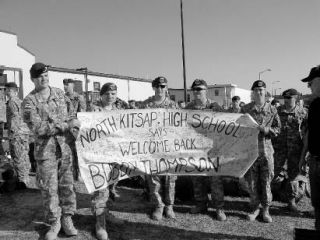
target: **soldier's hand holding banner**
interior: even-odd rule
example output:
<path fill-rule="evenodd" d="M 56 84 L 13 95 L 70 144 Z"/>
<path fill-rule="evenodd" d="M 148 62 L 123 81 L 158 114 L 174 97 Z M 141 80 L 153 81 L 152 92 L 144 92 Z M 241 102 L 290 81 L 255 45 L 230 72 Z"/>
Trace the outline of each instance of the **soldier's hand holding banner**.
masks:
<path fill-rule="evenodd" d="M 78 118 L 81 123 L 80 131 L 76 144 L 81 174 L 89 193 L 104 188 L 109 184 L 117 180 L 136 175 L 151 174 L 196 175 L 222 175 L 240 177 L 244 175 L 258 155 L 257 141 L 259 132 L 257 123 L 248 115 L 207 111 L 187 110 L 152 109 L 134 109 L 105 112 L 85 113 L 78 113 Z"/>

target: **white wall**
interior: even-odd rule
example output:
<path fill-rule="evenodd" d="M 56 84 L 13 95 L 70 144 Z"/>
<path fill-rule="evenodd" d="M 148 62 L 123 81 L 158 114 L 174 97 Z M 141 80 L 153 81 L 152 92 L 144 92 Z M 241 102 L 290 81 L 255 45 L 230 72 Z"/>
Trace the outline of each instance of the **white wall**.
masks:
<path fill-rule="evenodd" d="M 16 68 L 22 69 L 23 79 L 23 98 L 32 90 L 34 86 L 30 78 L 29 70 L 35 62 L 35 56 L 19 46 L 17 40 L 17 36 L 14 34 L 3 32 L 0 31 L 0 65 L 5 67 Z M 14 81 L 20 88 L 19 76 L 19 72 L 15 72 L 16 76 L 14 77 L 13 71 L 7 71 L 4 73 L 8 74 L 8 82 Z"/>
<path fill-rule="evenodd" d="M 239 96 L 241 100 L 239 101 L 242 101 L 246 103 L 250 103 L 251 101 L 251 90 L 248 90 L 239 88 L 235 88 L 235 96 Z"/>
<path fill-rule="evenodd" d="M 94 88 L 93 85 L 94 82 L 99 82 L 101 87 L 108 82 L 112 82 L 116 84 L 118 88 L 118 97 L 126 101 L 133 99 L 138 101 L 146 99 L 154 94 L 150 82 L 146 82 L 117 78 L 112 78 L 104 76 L 100 76 L 92 75 L 88 74 L 88 91 L 93 91 Z M 64 72 L 49 70 L 49 77 L 50 85 L 56 87 L 63 89 L 63 79 L 68 78 L 82 81 L 83 86 L 83 91 L 85 91 L 85 77 L 83 73 L 74 73 Z"/>

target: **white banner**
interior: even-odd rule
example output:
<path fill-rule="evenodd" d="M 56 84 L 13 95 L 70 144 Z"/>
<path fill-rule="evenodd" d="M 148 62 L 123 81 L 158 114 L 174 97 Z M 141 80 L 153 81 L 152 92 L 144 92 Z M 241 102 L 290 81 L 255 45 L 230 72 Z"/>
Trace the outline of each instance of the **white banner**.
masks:
<path fill-rule="evenodd" d="M 195 175 L 204 175 L 208 176 L 219 175 L 239 177 L 243 176 L 258 156 L 258 126 L 251 116 L 231 113 L 222 113 L 209 111 L 164 109 L 132 109 L 103 112 L 83 113 L 77 113 L 81 124 L 80 132 L 76 144 L 81 175 L 89 192 L 105 188 L 110 184 L 118 180 L 137 175 L 154 174 Z"/>

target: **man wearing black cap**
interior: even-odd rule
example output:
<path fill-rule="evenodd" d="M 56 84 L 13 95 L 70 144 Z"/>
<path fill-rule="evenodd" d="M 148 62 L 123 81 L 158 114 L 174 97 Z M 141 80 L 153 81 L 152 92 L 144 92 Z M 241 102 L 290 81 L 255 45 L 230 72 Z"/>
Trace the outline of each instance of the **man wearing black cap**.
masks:
<path fill-rule="evenodd" d="M 108 188 L 94 192 L 92 196 L 92 211 L 96 219 L 95 230 L 97 239 L 102 240 L 108 240 L 108 234 L 106 230 L 106 221 L 113 222 L 119 224 L 123 223 L 123 221 L 114 217 L 109 211 L 107 207 L 107 202 L 109 198 L 109 193 L 111 199 L 115 201 L 115 198 L 119 196 L 115 190 L 116 184 L 111 184 Z M 103 85 L 100 91 L 100 95 L 101 101 L 97 103 L 98 104 L 93 106 L 93 111 L 98 112 L 111 111 L 115 110 L 128 109 L 128 106 L 126 102 L 117 97 L 117 85 L 113 83 L 109 82 Z"/>
<path fill-rule="evenodd" d="M 73 225 L 72 218 L 76 210 L 76 197 L 73 184 L 72 163 L 72 153 L 68 144 L 70 140 L 71 134 L 75 135 L 80 127 L 79 122 L 71 117 L 68 113 L 67 108 L 67 99 L 63 91 L 57 88 L 49 86 L 48 67 L 42 63 L 34 63 L 30 70 L 31 79 L 36 88 L 27 95 L 23 102 L 23 118 L 34 135 L 35 139 L 35 144 L 34 155 L 37 162 L 37 173 L 40 189 L 42 195 L 46 221 L 50 224 L 50 228 L 45 236 L 45 240 L 55 240 L 62 226 L 66 235 L 71 236 L 77 235 L 77 231 Z"/>
<path fill-rule="evenodd" d="M 306 141 L 304 142 L 305 148 L 310 153 L 310 157 L 308 161 L 311 192 L 311 199 L 315 212 L 315 226 L 316 230 L 320 230 L 320 149 L 319 145 L 320 127 L 320 116 L 319 112 L 320 108 L 320 64 L 319 66 L 312 68 L 310 72 L 308 77 L 302 79 L 302 82 L 306 82 L 310 88 L 314 99 L 311 103 L 309 107 L 308 117 L 307 124 L 307 128 Z M 304 171 L 303 167 L 306 163 L 305 156 L 305 151 L 303 151 L 300 161 L 299 166 L 302 173 Z"/>
<path fill-rule="evenodd" d="M 17 189 L 25 189 L 29 182 L 29 174 L 31 166 L 28 153 L 29 151 L 29 139 L 30 131 L 28 127 L 24 122 L 22 116 L 22 112 L 21 105 L 22 101 L 18 97 L 18 88 L 15 82 L 10 82 L 5 84 L 6 94 L 8 98 L 7 107 L 7 116 L 8 130 L 10 142 L 10 151 L 12 159 L 14 164 L 14 168 L 18 178 L 18 182 Z"/>
<path fill-rule="evenodd" d="M 206 177 L 200 176 L 196 176 L 192 178 L 194 193 L 194 197 L 196 202 L 196 206 L 192 208 L 190 212 L 194 214 L 204 212 L 206 212 L 208 207 L 208 186 L 210 186 L 211 194 L 213 204 L 216 209 L 216 216 L 219 221 L 226 221 L 226 216 L 223 209 L 224 205 L 224 197 L 223 178 L 219 176 Z M 219 104 L 210 99 L 207 98 L 207 84 L 205 80 L 199 79 L 195 79 L 191 87 L 193 92 L 194 100 L 187 105 L 185 109 L 211 110 L 217 112 L 221 112 L 224 110 L 219 105 Z"/>
<path fill-rule="evenodd" d="M 302 136 L 305 136 L 307 113 L 306 109 L 296 104 L 298 96 L 300 95 L 296 89 L 288 89 L 281 94 L 284 98 L 285 104 L 278 108 L 278 112 L 281 122 L 281 129 L 280 133 L 277 137 L 272 139 L 275 152 L 274 156 L 275 164 L 275 181 L 277 180 L 277 176 L 283 172 L 286 166 L 287 167 L 288 185 L 286 190 L 288 201 L 288 206 L 291 211 L 297 212 L 296 200 L 298 200 L 299 196 L 298 188 L 300 183 L 296 180 L 299 174 L 299 161 L 303 145 Z"/>
<path fill-rule="evenodd" d="M 157 220 L 162 220 L 163 213 L 167 218 L 175 218 L 173 207 L 175 195 L 175 182 L 177 178 L 176 176 L 166 176 L 150 175 L 146 176 L 149 192 L 150 190 L 150 198 L 154 207 L 152 214 L 152 219 Z M 171 100 L 168 95 L 167 80 L 166 78 L 161 76 L 154 79 L 152 85 L 155 95 L 149 98 L 142 103 L 142 108 L 158 108 L 175 109 L 179 108 L 178 104 Z M 159 193 L 162 188 L 165 195 L 163 201 L 160 193 Z"/>
<path fill-rule="evenodd" d="M 78 112 L 82 112 L 86 111 L 86 104 L 83 96 L 74 91 L 74 80 L 72 79 L 68 79 L 68 78 L 63 80 L 64 88 L 65 93 L 69 100 L 68 104 L 67 102 L 68 107 L 68 111 L 70 115 L 76 117 Z M 79 173 L 78 158 L 75 145 L 75 141 L 72 141 L 70 144 L 71 149 L 73 153 L 73 169 L 75 181 L 79 179 Z M 70 108 L 69 104 L 72 104 L 72 107 Z M 72 112 L 69 111 L 72 110 Z"/>
<path fill-rule="evenodd" d="M 235 96 L 233 97 L 232 98 L 232 105 L 228 110 L 228 112 L 233 113 L 240 113 L 241 110 L 240 105 L 240 98 L 239 96 Z"/>
<path fill-rule="evenodd" d="M 253 83 L 251 90 L 252 92 L 253 101 L 242 108 L 240 113 L 248 113 L 254 118 L 259 125 L 258 127 L 260 131 L 258 137 L 258 157 L 249 170 L 249 177 L 250 181 L 249 184 L 251 189 L 250 194 L 251 206 L 253 210 L 247 217 L 249 221 L 254 221 L 260 212 L 260 204 L 262 204 L 263 209 L 262 213 L 263 221 L 269 223 L 273 221 L 269 213 L 269 208 L 272 201 L 271 184 L 274 174 L 274 163 L 273 156 L 274 150 L 271 141 L 271 137 L 279 134 L 281 127 L 280 120 L 275 107 L 271 105 L 271 103 L 266 101 L 266 85 L 262 80 L 258 80 Z"/>

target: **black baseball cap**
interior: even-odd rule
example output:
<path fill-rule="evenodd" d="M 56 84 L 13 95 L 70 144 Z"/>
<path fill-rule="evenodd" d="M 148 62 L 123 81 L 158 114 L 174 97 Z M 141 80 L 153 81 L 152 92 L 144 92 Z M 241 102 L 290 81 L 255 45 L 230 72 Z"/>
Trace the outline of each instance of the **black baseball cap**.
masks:
<path fill-rule="evenodd" d="M 64 79 L 63 80 L 63 84 L 66 85 L 70 83 L 74 83 L 75 81 L 75 80 L 68 78 Z"/>
<path fill-rule="evenodd" d="M 17 84 L 14 82 L 9 82 L 4 85 L 6 89 L 7 88 L 18 88 Z"/>
<path fill-rule="evenodd" d="M 319 77 L 320 77 L 320 65 L 317 66 L 312 68 L 311 69 L 309 75 L 309 76 L 301 80 L 303 82 L 309 82 L 313 80 L 314 78 Z"/>
<path fill-rule="evenodd" d="M 117 85 L 111 82 L 107 82 L 109 83 L 105 83 L 102 87 L 100 91 L 100 95 L 102 95 L 106 92 L 108 91 L 112 91 L 117 90 Z"/>
<path fill-rule="evenodd" d="M 168 82 L 166 78 L 162 76 L 160 76 L 156 78 L 152 81 L 152 87 L 158 86 L 159 85 L 167 85 L 167 81 Z"/>
<path fill-rule="evenodd" d="M 254 90 L 254 88 L 259 87 L 267 88 L 266 87 L 266 86 L 265 82 L 261 80 L 258 80 L 254 82 L 251 88 L 251 90 Z"/>
<path fill-rule="evenodd" d="M 295 89 L 291 88 L 293 89 L 288 89 L 283 92 L 282 95 L 282 96 L 286 98 L 287 97 L 291 97 L 297 95 L 299 95 L 299 92 Z"/>
<path fill-rule="evenodd" d="M 34 64 L 33 64 L 30 70 L 31 79 L 32 78 L 37 78 L 43 73 L 48 72 L 48 66 L 42 63 L 38 62 Z"/>
<path fill-rule="evenodd" d="M 192 84 L 191 89 L 198 88 L 207 89 L 208 86 L 207 85 L 206 81 L 202 79 L 195 79 L 193 83 Z"/>
<path fill-rule="evenodd" d="M 240 97 L 238 96 L 234 96 L 233 98 L 232 96 L 232 101 L 236 101 L 240 100 Z"/>

